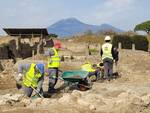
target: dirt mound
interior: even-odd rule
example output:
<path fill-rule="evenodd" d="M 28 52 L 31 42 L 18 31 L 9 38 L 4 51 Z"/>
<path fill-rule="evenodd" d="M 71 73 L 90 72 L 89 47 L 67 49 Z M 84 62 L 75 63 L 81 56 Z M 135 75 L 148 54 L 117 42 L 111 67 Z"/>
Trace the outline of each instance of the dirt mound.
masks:
<path fill-rule="evenodd" d="M 141 87 L 137 88 L 137 86 L 127 86 L 123 84 L 118 85 L 114 84 L 111 87 L 110 84 L 104 84 L 96 83 L 93 88 L 94 89 L 84 92 L 82 92 L 74 90 L 72 93 L 64 93 L 62 97 L 60 98 L 48 98 L 43 99 L 39 98 L 39 99 L 32 100 L 25 98 L 19 99 L 21 95 L 15 95 L 13 96 L 8 94 L 3 96 L 3 100 L 0 105 L 3 105 L 3 103 L 6 103 L 8 107 L 8 105 L 15 106 L 10 108 L 10 107 L 6 110 L 6 108 L 3 108 L 2 111 L 6 111 L 9 113 L 13 113 L 15 112 L 22 111 L 23 113 L 30 110 L 37 111 L 40 113 L 42 112 L 47 113 L 47 112 L 56 113 L 60 112 L 63 113 L 84 113 L 82 112 L 89 113 L 134 113 L 132 112 L 139 113 L 149 113 L 150 111 L 150 93 L 149 95 L 150 90 L 149 87 L 144 87 L 148 90 L 140 93 L 139 90 Z M 16 102 L 16 104 L 12 104 L 12 103 Z M 9 104 L 7 103 L 10 102 Z"/>
<path fill-rule="evenodd" d="M 118 70 L 121 75 L 121 78 L 116 81 L 117 82 L 122 82 L 120 83 L 124 82 L 127 83 L 127 82 L 140 84 L 141 82 L 141 84 L 146 82 L 150 82 L 150 72 L 149 68 L 150 64 L 150 54 L 148 52 L 138 51 L 126 50 L 122 50 L 120 53 L 120 58 L 118 66 Z"/>

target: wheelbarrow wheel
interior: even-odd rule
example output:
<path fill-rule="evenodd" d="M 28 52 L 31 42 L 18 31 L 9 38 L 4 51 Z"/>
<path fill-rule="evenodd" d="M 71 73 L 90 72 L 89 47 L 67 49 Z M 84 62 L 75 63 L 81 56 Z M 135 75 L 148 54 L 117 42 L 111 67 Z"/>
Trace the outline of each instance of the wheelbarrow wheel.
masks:
<path fill-rule="evenodd" d="M 69 82 L 65 82 L 64 85 L 63 93 L 68 93 L 70 89 L 71 83 Z"/>
<path fill-rule="evenodd" d="M 90 79 L 88 78 L 86 78 L 86 79 L 79 82 L 78 85 L 77 85 L 80 91 L 85 91 L 91 89 L 92 83 Z"/>

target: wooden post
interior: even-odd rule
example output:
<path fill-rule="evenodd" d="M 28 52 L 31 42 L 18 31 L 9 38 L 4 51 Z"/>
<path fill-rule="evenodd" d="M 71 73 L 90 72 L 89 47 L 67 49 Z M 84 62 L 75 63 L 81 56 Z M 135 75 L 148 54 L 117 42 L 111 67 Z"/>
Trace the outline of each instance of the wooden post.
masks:
<path fill-rule="evenodd" d="M 39 40 L 39 44 L 37 46 L 37 54 L 39 54 L 43 52 L 44 51 L 43 46 L 43 35 L 41 30 L 41 35 Z"/>
<path fill-rule="evenodd" d="M 85 44 L 86 48 L 86 54 L 85 52 L 86 56 L 86 58 L 89 54 L 88 49 L 88 44 Z"/>
<path fill-rule="evenodd" d="M 32 59 L 35 60 L 34 52 L 36 51 L 32 50 Z"/>
<path fill-rule="evenodd" d="M 120 41 L 118 44 L 118 49 L 121 50 L 122 49 L 122 45 Z"/>
<path fill-rule="evenodd" d="M 99 50 L 98 56 L 99 54 L 100 56 L 101 50 L 101 44 L 98 44 L 99 48 L 98 46 Z"/>
<path fill-rule="evenodd" d="M 86 46 L 86 56 L 89 57 L 87 56 L 91 55 L 89 43 L 87 43 Z"/>
<path fill-rule="evenodd" d="M 135 44 L 133 42 L 132 46 L 132 50 L 135 51 Z"/>
<path fill-rule="evenodd" d="M 16 49 L 18 52 L 19 48 L 19 38 L 16 38 L 15 42 L 16 40 Z"/>

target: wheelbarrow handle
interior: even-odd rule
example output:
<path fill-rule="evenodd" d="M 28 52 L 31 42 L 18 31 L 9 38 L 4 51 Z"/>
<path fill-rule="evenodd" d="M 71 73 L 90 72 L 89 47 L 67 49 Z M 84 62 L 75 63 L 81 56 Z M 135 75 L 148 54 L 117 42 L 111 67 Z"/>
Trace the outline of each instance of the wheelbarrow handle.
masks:
<path fill-rule="evenodd" d="M 63 71 L 59 69 L 58 68 L 58 72 L 63 73 Z"/>

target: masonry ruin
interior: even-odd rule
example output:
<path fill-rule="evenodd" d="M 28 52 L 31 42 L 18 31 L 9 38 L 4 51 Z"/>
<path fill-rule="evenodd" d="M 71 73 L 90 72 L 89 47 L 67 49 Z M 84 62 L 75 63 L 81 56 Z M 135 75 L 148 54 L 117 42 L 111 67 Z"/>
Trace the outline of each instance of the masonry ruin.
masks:
<path fill-rule="evenodd" d="M 25 58 L 30 57 L 34 54 L 39 54 L 43 53 L 44 41 L 48 34 L 48 33 L 47 29 L 43 28 L 6 28 L 2 29 L 8 34 L 8 36 L 3 38 L 11 39 L 11 41 L 0 48 L 1 53 L 2 51 L 7 53 L 9 54 L 5 55 L 1 54 L 0 57 L 2 59 L 16 57 L 20 57 L 24 59 Z"/>

